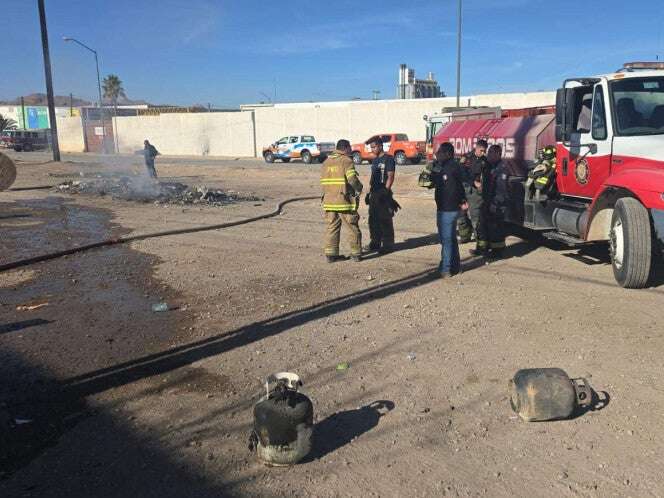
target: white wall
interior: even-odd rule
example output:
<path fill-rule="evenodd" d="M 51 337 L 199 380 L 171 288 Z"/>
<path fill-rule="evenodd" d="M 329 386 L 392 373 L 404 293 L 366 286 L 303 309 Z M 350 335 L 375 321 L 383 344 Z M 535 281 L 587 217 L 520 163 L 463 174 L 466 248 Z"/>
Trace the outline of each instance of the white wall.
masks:
<path fill-rule="evenodd" d="M 280 104 L 270 107 L 255 107 L 257 144 L 259 149 L 286 135 L 293 134 L 312 134 L 320 141 L 335 141 L 340 138 L 346 138 L 353 142 L 360 142 L 377 133 L 390 132 L 398 132 L 407 133 L 412 140 L 424 140 L 426 131 L 423 116 L 438 112 L 444 107 L 451 107 L 457 105 L 455 96 L 435 99 L 392 100 L 313 103 Z M 505 109 L 553 105 L 555 101 L 555 92 L 538 92 L 532 93 L 497 94 L 461 97 L 461 105 L 470 105 L 499 106 Z"/>
<path fill-rule="evenodd" d="M 62 117 L 56 116 L 58 132 L 58 141 L 61 152 L 84 152 L 85 148 L 82 121 L 81 116 L 67 117 Z"/>
<path fill-rule="evenodd" d="M 355 143 L 363 141 L 376 133 L 391 132 L 407 133 L 412 140 L 424 140 L 425 126 L 422 115 L 440 112 L 443 107 L 453 107 L 456 103 L 454 96 L 436 99 L 362 101 L 282 104 L 255 107 L 255 143 L 259 157 L 263 147 L 286 135 L 297 134 L 312 134 L 320 141 L 334 141 L 344 137 Z M 120 153 L 133 153 L 143 147 L 143 141 L 148 138 L 162 154 L 249 157 L 254 156 L 254 130 L 251 111 L 241 112 L 197 113 L 166 113 L 154 116 L 121 117 L 115 118 Z M 555 92 L 537 92 L 479 95 L 461 98 L 461 105 L 499 106 L 505 109 L 551 105 L 555 104 Z M 64 150 L 83 151 L 83 134 L 79 118 L 58 118 L 58 125 Z M 250 105 L 243 109 L 253 109 Z"/>
<path fill-rule="evenodd" d="M 143 140 L 148 139 L 162 154 L 183 155 L 241 156 L 254 156 L 252 116 L 250 112 L 236 112 L 214 113 L 167 113 L 154 116 L 120 117 L 114 119 L 117 125 L 117 142 L 121 153 L 131 153 L 143 148 Z"/>

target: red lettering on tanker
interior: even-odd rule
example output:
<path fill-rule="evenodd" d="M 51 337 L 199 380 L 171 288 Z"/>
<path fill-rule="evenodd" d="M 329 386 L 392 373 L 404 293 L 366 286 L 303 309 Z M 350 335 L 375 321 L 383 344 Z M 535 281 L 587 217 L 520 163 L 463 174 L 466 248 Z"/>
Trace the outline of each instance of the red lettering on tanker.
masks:
<path fill-rule="evenodd" d="M 456 154 L 463 155 L 473 150 L 478 139 L 477 137 L 450 137 L 449 142 L 453 144 Z M 515 138 L 506 138 L 496 137 L 486 139 L 489 145 L 497 144 L 497 145 L 501 146 L 503 153 L 503 157 L 509 159 L 514 158 L 515 150 Z"/>

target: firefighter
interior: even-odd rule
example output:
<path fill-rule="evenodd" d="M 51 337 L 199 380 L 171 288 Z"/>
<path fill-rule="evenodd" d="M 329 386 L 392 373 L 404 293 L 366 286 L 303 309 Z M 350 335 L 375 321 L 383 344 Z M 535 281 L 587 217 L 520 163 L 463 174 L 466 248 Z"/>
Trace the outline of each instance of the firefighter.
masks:
<path fill-rule="evenodd" d="M 486 155 L 488 144 L 486 140 L 481 139 L 476 142 L 474 150 L 461 157 L 460 162 L 464 176 L 464 186 L 469 207 L 468 211 L 463 213 L 458 219 L 457 224 L 457 231 L 460 244 L 470 242 L 473 238 L 477 241 L 477 231 L 479 220 L 482 201 L 482 197 L 480 192 L 482 172 L 487 169 L 487 164 Z"/>
<path fill-rule="evenodd" d="M 328 264 L 343 259 L 339 254 L 339 249 L 341 225 L 344 224 L 348 230 L 348 236 L 352 261 L 361 261 L 362 246 L 361 241 L 361 232 L 359 226 L 359 215 L 357 211 L 360 196 L 363 186 L 359 179 L 351 157 L 352 149 L 349 140 L 341 139 L 336 143 L 336 150 L 329 155 L 321 167 L 321 185 L 323 192 L 322 200 L 326 223 L 326 231 L 324 251 Z"/>
<path fill-rule="evenodd" d="M 393 216 L 400 206 L 394 201 L 391 188 L 395 177 L 395 162 L 394 157 L 384 152 L 383 144 L 379 136 L 370 145 L 372 153 L 376 155 L 371 166 L 370 190 L 365 199 L 366 203 L 369 207 L 370 244 L 366 248 L 368 252 L 376 251 L 383 254 L 393 251 L 394 239 Z"/>
<path fill-rule="evenodd" d="M 541 200 L 541 195 L 546 194 L 551 191 L 554 185 L 556 161 L 556 149 L 552 146 L 547 146 L 539 151 L 537 164 L 529 173 L 525 185 L 527 195 L 531 199 L 536 198 L 537 202 Z"/>
<path fill-rule="evenodd" d="M 505 221 L 509 205 L 509 171 L 505 162 L 501 160 L 502 153 L 502 149 L 500 145 L 495 144 L 488 148 L 487 156 L 487 160 L 491 168 L 489 173 L 488 190 L 487 195 L 484 202 L 487 203 L 486 210 L 488 214 L 488 227 L 489 257 L 496 259 L 502 257 L 505 246 L 506 232 Z"/>

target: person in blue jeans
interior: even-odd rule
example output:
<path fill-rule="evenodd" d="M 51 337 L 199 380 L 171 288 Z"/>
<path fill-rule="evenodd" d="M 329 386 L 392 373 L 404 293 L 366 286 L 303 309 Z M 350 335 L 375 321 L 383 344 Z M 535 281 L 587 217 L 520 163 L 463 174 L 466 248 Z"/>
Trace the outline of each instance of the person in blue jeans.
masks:
<path fill-rule="evenodd" d="M 431 170 L 431 181 L 435 189 L 435 198 L 437 210 L 437 220 L 438 232 L 441 245 L 441 259 L 439 270 L 441 278 L 451 277 L 461 272 L 460 258 L 456 231 L 456 222 L 461 210 L 468 210 L 465 190 L 463 184 L 463 172 L 460 165 L 454 158 L 454 147 L 450 142 L 444 142 L 436 151 L 434 163 Z"/>

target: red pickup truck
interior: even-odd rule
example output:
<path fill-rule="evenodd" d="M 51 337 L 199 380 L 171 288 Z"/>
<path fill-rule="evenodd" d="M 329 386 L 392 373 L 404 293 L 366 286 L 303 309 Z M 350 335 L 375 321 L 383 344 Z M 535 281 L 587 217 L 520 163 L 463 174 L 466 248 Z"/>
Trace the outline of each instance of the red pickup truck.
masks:
<path fill-rule="evenodd" d="M 379 137 L 383 143 L 384 151 L 394 156 L 395 162 L 399 165 L 407 164 L 409 160 L 414 164 L 418 164 L 425 157 L 426 151 L 426 145 L 424 141 L 409 141 L 408 136 L 402 133 L 386 133 L 372 136 L 364 142 L 360 144 L 354 144 L 352 147 L 352 157 L 355 164 L 358 165 L 364 160 L 371 162 L 376 156 L 371 152 L 369 144 Z"/>

